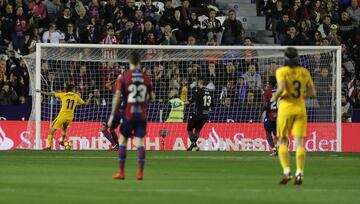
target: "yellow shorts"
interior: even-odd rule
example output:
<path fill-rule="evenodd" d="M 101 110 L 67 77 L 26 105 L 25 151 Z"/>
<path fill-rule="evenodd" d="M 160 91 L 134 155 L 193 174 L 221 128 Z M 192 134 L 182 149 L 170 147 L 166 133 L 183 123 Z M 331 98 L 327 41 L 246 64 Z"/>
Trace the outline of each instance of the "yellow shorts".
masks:
<path fill-rule="evenodd" d="M 291 134 L 293 136 L 295 136 L 306 137 L 307 119 L 307 115 L 305 114 L 298 114 L 290 115 L 292 114 L 287 114 L 285 115 L 278 115 L 277 118 L 277 137 L 287 137 Z"/>
<path fill-rule="evenodd" d="M 72 121 L 72 119 L 69 119 L 61 117 L 58 116 L 52 123 L 51 128 L 56 129 L 56 130 L 60 128 L 67 128 Z"/>

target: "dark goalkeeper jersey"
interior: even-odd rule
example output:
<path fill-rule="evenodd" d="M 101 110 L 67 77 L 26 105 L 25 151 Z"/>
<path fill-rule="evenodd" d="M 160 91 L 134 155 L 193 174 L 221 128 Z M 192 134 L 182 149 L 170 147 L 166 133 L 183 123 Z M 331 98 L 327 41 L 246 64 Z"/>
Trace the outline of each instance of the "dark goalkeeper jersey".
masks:
<path fill-rule="evenodd" d="M 200 117 L 204 117 L 208 116 L 209 113 L 214 104 L 213 92 L 206 88 L 202 88 L 197 90 L 191 100 L 191 103 L 195 103 L 195 105 L 194 114 Z"/>

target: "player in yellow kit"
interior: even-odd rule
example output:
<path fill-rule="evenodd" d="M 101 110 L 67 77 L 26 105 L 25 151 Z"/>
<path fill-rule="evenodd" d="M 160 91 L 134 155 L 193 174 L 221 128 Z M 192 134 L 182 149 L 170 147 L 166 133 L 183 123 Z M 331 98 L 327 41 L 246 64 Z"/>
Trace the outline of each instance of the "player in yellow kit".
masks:
<path fill-rule="evenodd" d="M 62 128 L 62 141 L 58 143 L 63 146 L 64 146 L 64 140 L 66 136 L 67 129 L 72 121 L 74 117 L 74 112 L 77 105 L 77 104 L 81 105 L 88 104 L 92 98 L 92 94 L 90 94 L 88 99 L 85 103 L 84 101 L 75 91 L 75 85 L 69 83 L 66 87 L 65 92 L 60 92 L 54 93 L 41 91 L 37 90 L 37 92 L 39 92 L 45 95 L 55 97 L 61 100 L 61 107 L 60 111 L 55 119 L 52 123 L 51 127 L 48 134 L 46 150 L 50 150 L 53 137 L 53 136 L 57 129 Z"/>
<path fill-rule="evenodd" d="M 276 70 L 276 77 L 278 85 L 277 91 L 272 98 L 271 101 L 276 101 L 280 97 L 280 104 L 278 108 L 277 123 L 277 134 L 279 145 L 278 153 L 281 165 L 284 171 L 284 175 L 279 184 L 286 184 L 291 180 L 290 165 L 288 147 L 288 138 L 290 134 L 294 136 L 296 144 L 296 163 L 297 169 L 296 174 L 295 185 L 301 185 L 302 183 L 306 152 L 304 146 L 304 139 L 306 136 L 307 116 L 305 103 L 305 99 L 315 96 L 315 92 L 312 78 L 309 71 L 299 65 L 299 59 L 298 52 L 296 48 L 289 47 L 285 52 L 285 66 L 281 67 Z"/>

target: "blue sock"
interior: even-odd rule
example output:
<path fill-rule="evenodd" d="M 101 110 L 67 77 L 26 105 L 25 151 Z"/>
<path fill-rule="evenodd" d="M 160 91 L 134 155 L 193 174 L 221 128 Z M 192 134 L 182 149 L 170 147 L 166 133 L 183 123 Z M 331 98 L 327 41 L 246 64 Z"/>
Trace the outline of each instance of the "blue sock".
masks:
<path fill-rule="evenodd" d="M 137 148 L 138 162 L 138 170 L 143 171 L 144 167 L 145 159 L 145 148 L 142 146 Z"/>

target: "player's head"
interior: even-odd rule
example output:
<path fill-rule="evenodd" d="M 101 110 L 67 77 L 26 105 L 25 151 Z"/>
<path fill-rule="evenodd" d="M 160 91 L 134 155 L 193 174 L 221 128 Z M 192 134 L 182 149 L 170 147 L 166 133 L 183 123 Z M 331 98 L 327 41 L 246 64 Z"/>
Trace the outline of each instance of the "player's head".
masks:
<path fill-rule="evenodd" d="M 133 52 L 131 53 L 130 54 L 128 60 L 129 60 L 130 68 L 131 69 L 137 68 L 139 67 L 141 62 L 140 55 L 138 52 Z"/>
<path fill-rule="evenodd" d="M 293 47 L 290 47 L 285 50 L 285 65 L 288 66 L 293 67 L 291 68 L 298 66 L 299 64 L 299 60 L 298 51 L 297 49 Z"/>
<path fill-rule="evenodd" d="M 68 92 L 74 92 L 75 90 L 75 85 L 74 84 L 70 84 L 70 83 L 66 85 L 65 91 Z"/>
<path fill-rule="evenodd" d="M 179 93 L 177 89 L 172 89 L 169 93 L 169 98 L 174 98 L 178 97 Z"/>
<path fill-rule="evenodd" d="M 197 83 L 200 88 L 203 87 L 207 86 L 206 85 L 206 78 L 203 76 L 199 76 L 197 79 Z"/>
<path fill-rule="evenodd" d="M 269 84 L 271 87 L 275 87 L 277 83 L 276 78 L 275 76 L 270 76 L 269 79 Z"/>

